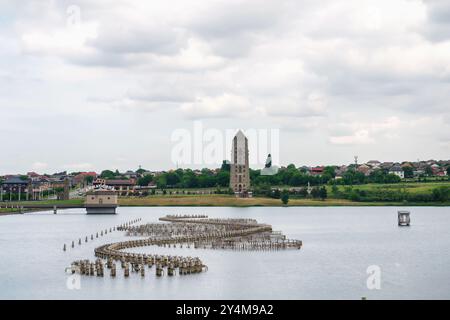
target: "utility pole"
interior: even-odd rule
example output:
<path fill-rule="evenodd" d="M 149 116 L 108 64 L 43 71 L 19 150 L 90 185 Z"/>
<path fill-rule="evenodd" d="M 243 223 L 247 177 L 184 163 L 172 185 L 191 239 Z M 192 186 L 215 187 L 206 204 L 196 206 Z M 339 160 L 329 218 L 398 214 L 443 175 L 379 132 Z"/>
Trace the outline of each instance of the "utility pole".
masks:
<path fill-rule="evenodd" d="M 356 169 L 358 166 L 358 156 L 354 156 L 355 166 Z"/>

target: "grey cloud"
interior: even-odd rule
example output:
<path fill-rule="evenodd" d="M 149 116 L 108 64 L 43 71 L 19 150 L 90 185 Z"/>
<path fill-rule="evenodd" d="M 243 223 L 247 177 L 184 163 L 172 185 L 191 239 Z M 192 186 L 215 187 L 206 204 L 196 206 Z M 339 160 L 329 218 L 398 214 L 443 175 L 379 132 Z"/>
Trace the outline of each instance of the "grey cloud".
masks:
<path fill-rule="evenodd" d="M 99 30 L 99 34 L 97 38 L 89 41 L 88 45 L 92 46 L 103 52 L 110 54 L 147 53 L 169 55 L 178 53 L 180 48 L 186 45 L 186 40 L 181 34 L 170 27 L 165 25 L 131 26 L 125 22 L 118 25 L 103 25 Z"/>
<path fill-rule="evenodd" d="M 185 27 L 192 32 L 208 41 L 216 54 L 229 58 L 239 58 L 246 55 L 255 43 L 264 39 L 267 35 L 272 33 L 283 32 L 281 26 L 290 20 L 289 15 L 293 14 L 292 8 L 293 2 L 289 0 L 281 3 L 278 1 L 251 2 L 241 1 L 225 1 L 217 5 L 208 7 L 199 11 Z M 298 18 L 298 10 L 296 13 Z"/>
<path fill-rule="evenodd" d="M 174 87 L 170 85 L 164 88 L 162 87 L 154 87 L 150 86 L 146 89 L 130 90 L 127 94 L 128 97 L 133 100 L 153 102 L 168 102 L 177 103 L 193 101 L 195 96 L 192 92 L 188 92 L 182 89 Z"/>
<path fill-rule="evenodd" d="M 142 62 L 141 60 L 131 57 L 131 58 L 121 54 L 113 53 L 107 53 L 95 51 L 90 53 L 72 55 L 70 54 L 65 57 L 68 62 L 76 65 L 88 67 L 104 67 L 119 68 L 130 67 L 141 64 Z"/>
<path fill-rule="evenodd" d="M 450 39 L 450 5 L 449 1 L 445 0 L 429 0 L 424 2 L 427 6 L 427 24 L 423 27 L 422 31 L 425 36 L 429 39 L 433 41 L 445 41 Z"/>
<path fill-rule="evenodd" d="M 292 134 L 292 138 L 282 143 L 292 158 L 299 145 L 311 146 L 310 157 L 316 162 L 328 163 L 346 161 L 349 156 L 325 141 L 332 141 L 340 146 L 352 143 L 372 143 L 366 150 L 372 155 L 388 153 L 394 158 L 416 157 L 423 153 L 440 157 L 449 153 L 436 142 L 441 138 L 448 141 L 450 76 L 450 48 L 444 40 L 450 38 L 447 1 L 428 1 L 425 6 L 416 1 L 337 1 L 199 1 L 194 4 L 181 0 L 176 3 L 138 0 L 96 1 L 80 0 L 72 3 L 81 7 L 83 21 L 98 26 L 98 35 L 78 42 L 76 35 L 64 32 L 66 11 L 69 1 L 22 1 L 23 9 L 15 2 L 8 0 L 6 12 L 1 2 L 0 11 L 8 14 L 0 33 L 20 44 L 24 35 L 33 35 L 28 52 L 20 51 L 3 42 L 0 78 L 1 83 L 0 116 L 14 112 L 17 116 L 0 129 L 4 137 L 15 136 L 5 142 L 5 148 L 18 155 L 17 143 L 29 139 L 30 131 L 12 130 L 12 123 L 29 123 L 28 115 L 63 113 L 68 117 L 53 116 L 46 122 L 33 120 L 33 126 L 44 126 L 45 132 L 55 144 L 77 141 L 61 155 L 54 155 L 55 163 L 91 163 L 83 155 L 99 152 L 84 143 L 93 135 L 100 135 L 106 142 L 101 146 L 104 159 L 114 159 L 121 154 L 136 154 L 122 164 L 134 166 L 136 157 L 147 160 L 157 169 L 168 169 L 170 131 L 177 127 L 190 127 L 189 119 L 207 119 L 219 127 L 278 125 Z M 363 21 L 367 3 L 390 16 L 380 29 L 365 28 L 354 14 L 362 12 Z M 24 154 L 28 163 L 43 161 L 51 163 L 37 147 Z M 392 128 L 383 120 L 392 117 L 403 123 L 416 123 L 415 127 Z M 308 106 L 307 98 L 313 92 L 320 93 L 326 101 L 321 107 L 314 98 Z M 145 154 L 141 145 L 153 145 L 162 152 Z M 413 141 L 425 146 L 419 150 L 397 141 Z M 60 136 L 58 127 L 48 123 L 57 123 L 72 128 Z M 24 110 L 10 108 L 28 105 L 40 106 Z M 77 45 L 64 46 L 72 35 Z M 400 137 L 394 143 L 386 134 Z M 402 10 L 411 5 L 413 10 L 407 14 Z M 75 125 L 66 119 L 77 119 Z"/>
<path fill-rule="evenodd" d="M 191 23 L 190 28 L 196 32 L 208 38 L 227 38 L 231 36 L 236 36 L 240 34 L 269 28 L 280 19 L 281 7 L 272 1 L 256 3 L 233 2 L 227 1 L 218 6 L 209 7 L 205 10 L 200 11 Z"/>

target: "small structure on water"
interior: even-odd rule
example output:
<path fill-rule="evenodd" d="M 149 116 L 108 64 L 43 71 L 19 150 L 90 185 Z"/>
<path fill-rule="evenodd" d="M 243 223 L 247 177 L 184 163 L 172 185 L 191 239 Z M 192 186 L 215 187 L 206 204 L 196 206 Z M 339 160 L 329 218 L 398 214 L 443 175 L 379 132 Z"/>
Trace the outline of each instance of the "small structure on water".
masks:
<path fill-rule="evenodd" d="M 116 191 L 101 189 L 95 189 L 86 193 L 85 207 L 86 207 L 87 214 L 116 214 L 116 209 L 118 205 L 118 196 Z"/>
<path fill-rule="evenodd" d="M 398 225 L 401 226 L 410 226 L 410 212 L 408 211 L 398 211 Z"/>

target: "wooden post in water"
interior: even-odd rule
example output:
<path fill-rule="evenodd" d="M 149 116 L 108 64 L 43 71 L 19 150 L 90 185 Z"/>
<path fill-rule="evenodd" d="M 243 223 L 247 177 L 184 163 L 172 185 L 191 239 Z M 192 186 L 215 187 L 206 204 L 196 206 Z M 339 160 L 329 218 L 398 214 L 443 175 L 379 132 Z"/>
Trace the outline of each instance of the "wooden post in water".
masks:
<path fill-rule="evenodd" d="M 115 277 L 116 275 L 116 266 L 114 262 L 111 268 L 110 275 L 111 277 Z"/>
<path fill-rule="evenodd" d="M 156 276 L 161 277 L 163 272 L 163 269 L 160 264 L 157 264 L 156 267 Z"/>

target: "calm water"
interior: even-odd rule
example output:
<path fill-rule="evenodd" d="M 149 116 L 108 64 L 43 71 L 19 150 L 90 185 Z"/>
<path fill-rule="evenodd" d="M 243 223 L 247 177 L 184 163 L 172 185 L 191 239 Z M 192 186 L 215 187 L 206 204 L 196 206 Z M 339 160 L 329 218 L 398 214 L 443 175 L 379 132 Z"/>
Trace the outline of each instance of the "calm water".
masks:
<path fill-rule="evenodd" d="M 85 215 L 82 210 L 63 210 L 57 215 L 47 212 L 0 217 L 0 299 L 235 299 L 359 299 L 363 296 L 373 299 L 412 299 L 425 298 L 450 299 L 450 208 L 410 208 L 412 215 L 412 227 L 397 227 L 397 208 L 386 207 L 376 208 L 153 208 L 119 208 L 119 214 L 112 216 Z M 141 216 L 144 222 L 154 222 L 164 214 L 190 214 L 207 214 L 211 217 L 245 217 L 272 224 L 274 230 L 281 230 L 289 237 L 303 240 L 304 247 L 300 250 L 271 252 L 243 252 L 164 248 L 153 247 L 135 248 L 136 252 L 154 252 L 198 256 L 210 267 L 208 272 L 196 275 L 155 278 L 154 269 L 148 270 L 145 279 L 133 273 L 126 279 L 122 278 L 122 270 L 118 268 L 118 277 L 111 280 L 107 269 L 104 278 L 82 277 L 79 290 L 69 289 L 66 284 L 68 276 L 63 269 L 76 259 L 86 258 L 93 259 L 93 249 L 101 244 L 127 238 L 120 232 L 115 232 L 85 244 L 83 237 Z M 381 288 L 377 290 L 368 290 L 366 269 L 372 265 L 381 267 Z M 63 253 L 62 246 L 82 237 L 83 244 Z"/>

